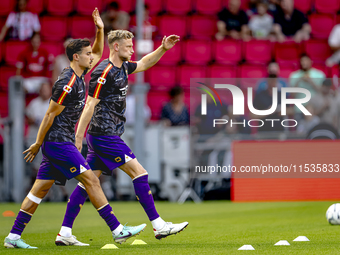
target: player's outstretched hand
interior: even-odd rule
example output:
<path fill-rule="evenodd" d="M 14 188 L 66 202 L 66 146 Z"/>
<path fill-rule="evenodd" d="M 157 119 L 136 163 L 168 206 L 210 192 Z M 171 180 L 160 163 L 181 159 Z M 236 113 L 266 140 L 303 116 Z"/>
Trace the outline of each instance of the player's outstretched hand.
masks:
<path fill-rule="evenodd" d="M 76 137 L 75 144 L 75 145 L 78 151 L 81 152 L 82 148 L 82 139 L 77 139 Z"/>
<path fill-rule="evenodd" d="M 103 29 L 104 27 L 103 21 L 102 20 L 99 14 L 99 12 L 97 8 L 96 7 L 94 11 L 93 11 L 92 15 L 94 22 L 98 29 Z"/>
<path fill-rule="evenodd" d="M 164 49 L 167 50 L 171 49 L 175 44 L 179 41 L 180 37 L 176 35 L 171 35 L 167 37 L 165 36 L 163 37 L 162 44 Z"/>
<path fill-rule="evenodd" d="M 24 151 L 23 154 L 27 153 L 25 157 L 23 158 L 27 161 L 25 162 L 32 162 L 36 156 L 39 151 L 41 145 L 40 145 L 36 143 L 35 143 L 31 145 L 30 148 Z"/>

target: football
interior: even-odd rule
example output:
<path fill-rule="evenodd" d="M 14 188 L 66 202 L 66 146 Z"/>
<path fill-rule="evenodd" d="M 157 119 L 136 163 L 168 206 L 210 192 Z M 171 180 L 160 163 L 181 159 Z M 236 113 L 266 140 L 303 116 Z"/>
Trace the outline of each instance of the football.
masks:
<path fill-rule="evenodd" d="M 337 204 L 332 204 L 328 209 L 326 213 L 326 217 L 328 222 L 333 225 L 339 225 L 340 223 L 340 203 L 335 203 Z"/>

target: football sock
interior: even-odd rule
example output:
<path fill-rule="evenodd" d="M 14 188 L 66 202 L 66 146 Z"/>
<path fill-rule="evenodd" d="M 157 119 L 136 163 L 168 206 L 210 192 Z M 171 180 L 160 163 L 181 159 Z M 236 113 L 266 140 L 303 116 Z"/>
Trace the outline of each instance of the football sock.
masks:
<path fill-rule="evenodd" d="M 22 210 L 20 210 L 17 216 L 11 231 L 10 230 L 10 234 L 15 234 L 15 235 L 11 235 L 11 238 L 10 236 L 8 237 L 12 240 L 15 240 L 20 239 L 22 233 L 25 227 L 29 222 L 31 219 L 32 215 Z M 12 238 L 16 238 L 17 239 L 12 239 Z M 16 234 L 18 236 L 15 236 Z"/>
<path fill-rule="evenodd" d="M 133 180 L 133 183 L 137 199 L 140 203 L 144 209 L 144 210 L 149 218 L 150 221 L 152 221 L 158 218 L 159 218 L 159 214 L 157 212 L 155 207 L 153 198 L 148 181 L 148 175 L 143 175 Z"/>
<path fill-rule="evenodd" d="M 166 224 L 164 220 L 160 217 L 158 217 L 158 218 L 152 221 L 151 222 L 154 230 L 158 230 L 162 229 L 165 225 Z"/>
<path fill-rule="evenodd" d="M 87 193 L 83 188 L 78 185 L 77 186 L 71 195 L 68 202 L 66 211 L 62 225 L 63 226 L 59 234 L 66 237 L 70 237 L 72 234 L 72 229 L 74 221 L 87 198 Z M 63 227 L 67 227 L 68 228 L 63 228 Z"/>
<path fill-rule="evenodd" d="M 115 216 L 111 207 L 109 204 L 107 204 L 101 207 L 102 208 L 97 209 L 100 215 L 105 221 L 109 227 L 111 231 L 113 231 L 115 230 L 121 225 Z M 120 231 L 119 232 L 120 234 Z"/>

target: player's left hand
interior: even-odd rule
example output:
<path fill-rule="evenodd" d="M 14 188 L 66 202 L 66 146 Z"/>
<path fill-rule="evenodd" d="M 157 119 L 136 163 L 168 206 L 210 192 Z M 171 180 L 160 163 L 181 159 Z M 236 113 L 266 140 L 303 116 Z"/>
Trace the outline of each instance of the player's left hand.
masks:
<path fill-rule="evenodd" d="M 170 49 L 179 41 L 180 37 L 176 35 L 171 35 L 167 37 L 165 36 L 163 37 L 162 44 L 163 47 L 166 51 Z"/>
<path fill-rule="evenodd" d="M 97 8 L 96 7 L 92 14 L 93 19 L 95 24 L 98 29 L 103 29 L 104 27 L 103 21 L 102 20 L 99 14 L 99 12 Z"/>
<path fill-rule="evenodd" d="M 36 143 L 35 143 L 31 145 L 30 148 L 24 151 L 23 154 L 27 153 L 25 157 L 23 158 L 27 161 L 25 162 L 32 162 L 36 156 L 39 151 L 41 145 L 40 145 Z"/>

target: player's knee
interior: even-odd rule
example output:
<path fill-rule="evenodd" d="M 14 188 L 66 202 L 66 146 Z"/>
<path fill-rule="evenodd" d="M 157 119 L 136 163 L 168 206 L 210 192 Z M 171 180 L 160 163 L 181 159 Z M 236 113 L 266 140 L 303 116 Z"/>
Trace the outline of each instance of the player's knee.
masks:
<path fill-rule="evenodd" d="M 80 180 L 81 182 L 85 187 L 85 188 L 90 187 L 96 187 L 98 186 L 99 188 L 100 184 L 99 179 L 91 172 L 90 174 L 84 175 L 82 179 Z"/>

